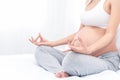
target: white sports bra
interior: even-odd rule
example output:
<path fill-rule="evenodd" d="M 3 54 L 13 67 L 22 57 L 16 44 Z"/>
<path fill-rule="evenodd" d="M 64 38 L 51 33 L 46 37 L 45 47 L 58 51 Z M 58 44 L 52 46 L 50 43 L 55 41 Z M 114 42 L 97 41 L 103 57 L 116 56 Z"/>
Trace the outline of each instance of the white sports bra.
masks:
<path fill-rule="evenodd" d="M 83 25 L 92 26 L 103 28 L 106 28 L 108 25 L 109 17 L 110 15 L 104 10 L 104 6 L 105 0 L 100 0 L 96 6 L 90 10 L 86 11 L 87 10 L 84 10 L 82 15 L 81 16 L 81 22 Z"/>
<path fill-rule="evenodd" d="M 86 11 L 87 10 L 84 10 L 82 15 L 81 16 L 81 22 L 83 25 L 92 26 L 93 26 L 105 29 L 107 28 L 110 15 L 104 10 L 104 6 L 105 0 L 100 0 L 100 1 L 95 7 L 90 10 Z M 119 52 L 119 56 L 120 54 L 120 24 L 119 24 L 116 36 L 116 46 Z"/>

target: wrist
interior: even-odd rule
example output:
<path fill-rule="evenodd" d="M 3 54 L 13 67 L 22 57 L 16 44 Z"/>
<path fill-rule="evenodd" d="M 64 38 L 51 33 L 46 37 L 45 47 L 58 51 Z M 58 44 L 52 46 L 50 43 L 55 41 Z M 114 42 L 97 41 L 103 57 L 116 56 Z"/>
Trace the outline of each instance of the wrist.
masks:
<path fill-rule="evenodd" d="M 48 41 L 48 46 L 54 47 L 55 46 L 55 42 L 51 41 L 49 43 Z"/>
<path fill-rule="evenodd" d="M 93 52 L 91 48 L 89 46 L 87 49 L 87 54 L 92 54 Z"/>

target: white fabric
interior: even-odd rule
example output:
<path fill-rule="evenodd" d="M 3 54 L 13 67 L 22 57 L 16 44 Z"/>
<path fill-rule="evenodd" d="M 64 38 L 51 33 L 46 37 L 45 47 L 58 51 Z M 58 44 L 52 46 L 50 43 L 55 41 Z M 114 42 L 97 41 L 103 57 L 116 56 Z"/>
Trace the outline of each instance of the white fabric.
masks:
<path fill-rule="evenodd" d="M 104 4 L 105 0 L 100 0 L 95 7 L 91 9 L 86 11 L 87 10 L 84 10 L 82 15 L 81 16 L 81 23 L 85 25 L 92 26 L 94 26 L 102 28 L 106 28 L 108 25 L 109 17 L 110 15 L 105 11 L 103 5 L 104 7 Z"/>
<path fill-rule="evenodd" d="M 55 77 L 54 74 L 51 73 L 44 70 L 38 66 L 37 66 L 35 61 L 34 59 L 34 55 L 32 54 L 26 54 L 22 55 L 1 55 L 0 58 L 0 80 L 120 80 L 120 71 L 115 72 L 113 71 L 108 70 L 100 73 L 99 74 L 89 75 L 90 76 L 82 77 L 82 78 L 74 76 L 72 77 L 60 79 Z"/>

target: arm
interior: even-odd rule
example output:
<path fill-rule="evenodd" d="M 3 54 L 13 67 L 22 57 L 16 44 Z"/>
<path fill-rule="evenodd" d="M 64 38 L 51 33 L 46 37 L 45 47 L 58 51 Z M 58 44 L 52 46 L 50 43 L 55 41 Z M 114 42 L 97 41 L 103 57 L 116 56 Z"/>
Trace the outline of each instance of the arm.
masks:
<path fill-rule="evenodd" d="M 55 41 L 51 41 L 50 43 L 52 44 L 50 45 L 54 47 L 55 46 L 67 44 L 69 40 L 71 42 L 76 34 L 77 34 L 77 32 L 75 33 L 74 33 L 62 39 Z M 85 26 L 81 24 L 79 29 L 78 31 L 79 33 L 79 30 L 80 30 Z"/>
<path fill-rule="evenodd" d="M 71 41 L 76 34 L 78 32 L 74 33 L 62 39 L 61 39 L 54 41 L 50 41 L 51 46 L 54 47 L 55 46 L 67 44 L 68 41 Z"/>
<path fill-rule="evenodd" d="M 35 39 L 32 36 L 31 39 L 28 40 L 32 43 L 38 46 L 41 46 L 41 45 L 51 46 L 51 47 L 58 46 L 58 45 L 62 45 L 68 43 L 68 41 L 72 41 L 75 35 L 77 34 L 77 32 L 76 33 L 74 33 L 62 39 L 59 40 L 56 40 L 56 41 L 49 41 L 43 38 L 40 33 Z M 80 29 L 79 30 L 85 26 L 81 24 Z M 79 31 L 78 31 L 79 32 Z"/>
<path fill-rule="evenodd" d="M 105 47 L 110 44 L 113 39 L 115 38 L 117 29 L 119 25 L 120 19 L 120 7 L 119 3 L 120 5 L 120 0 L 110 0 L 111 7 L 111 11 L 109 23 L 107 30 L 106 28 L 106 33 L 105 34 L 101 39 L 97 41 L 92 45 L 87 48 L 87 53 L 90 54 L 93 52 L 94 52 L 100 49 Z"/>

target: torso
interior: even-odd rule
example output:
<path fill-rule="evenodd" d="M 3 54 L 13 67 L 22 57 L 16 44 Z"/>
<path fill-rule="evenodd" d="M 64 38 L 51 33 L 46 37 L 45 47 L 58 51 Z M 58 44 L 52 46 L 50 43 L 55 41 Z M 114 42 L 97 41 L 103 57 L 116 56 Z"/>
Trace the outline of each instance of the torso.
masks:
<path fill-rule="evenodd" d="M 84 27 L 80 30 L 78 34 L 79 34 L 79 37 L 83 40 L 81 41 L 85 41 L 83 42 L 88 46 L 93 44 L 102 37 L 105 33 L 105 29 L 103 29 L 96 27 L 86 26 Z M 118 50 L 117 49 L 115 43 L 115 38 L 109 45 L 105 47 L 100 50 L 93 53 L 90 55 L 94 55 L 98 56 L 107 52 L 114 51 Z"/>
<path fill-rule="evenodd" d="M 105 28 L 101 28 L 98 26 L 90 26 L 86 25 L 78 32 L 80 33 L 78 33 L 80 37 L 82 40 L 82 42 L 83 40 L 86 45 L 87 43 L 87 47 L 88 46 L 92 44 L 94 44 L 94 42 L 95 42 L 101 38 L 103 36 L 104 36 L 106 29 Z M 115 37 L 112 42 L 107 46 L 105 47 L 100 50 L 93 53 L 91 54 L 94 55 L 98 56 L 107 52 L 114 51 L 118 50 L 117 49 L 115 43 L 116 39 L 115 41 Z M 106 1 L 105 4 L 104 9 L 105 7 L 104 11 L 105 9 L 106 13 L 110 14 L 110 9 L 109 2 Z M 89 6 L 85 9 L 90 10 L 92 7 L 94 9 L 93 6 L 91 6 L 92 4 L 92 2 L 90 5 L 90 9 Z M 96 6 L 97 3 L 98 4 L 100 1 L 99 1 L 97 2 L 96 3 L 96 4 L 94 3 L 93 3 L 95 6 L 94 7 L 96 7 Z"/>

